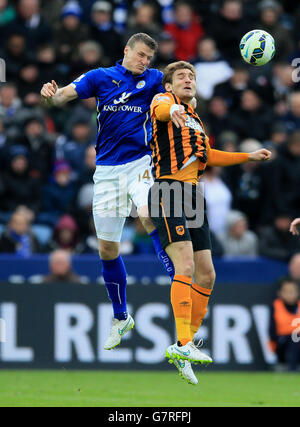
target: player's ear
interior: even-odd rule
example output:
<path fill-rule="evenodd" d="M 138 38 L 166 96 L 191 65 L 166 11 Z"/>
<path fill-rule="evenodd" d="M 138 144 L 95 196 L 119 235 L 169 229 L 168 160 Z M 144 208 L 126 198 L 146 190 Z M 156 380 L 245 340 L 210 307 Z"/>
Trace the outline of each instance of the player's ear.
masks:
<path fill-rule="evenodd" d="M 172 87 L 171 83 L 166 83 L 165 86 L 165 90 L 168 92 L 172 92 Z"/>
<path fill-rule="evenodd" d="M 124 49 L 124 55 L 126 56 L 127 55 L 129 50 L 129 46 L 127 44 Z"/>

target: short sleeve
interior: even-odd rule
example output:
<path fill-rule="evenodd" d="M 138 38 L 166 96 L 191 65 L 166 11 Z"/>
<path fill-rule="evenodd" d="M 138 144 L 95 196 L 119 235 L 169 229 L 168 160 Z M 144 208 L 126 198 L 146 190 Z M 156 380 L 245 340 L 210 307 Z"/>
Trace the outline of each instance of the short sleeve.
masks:
<path fill-rule="evenodd" d="M 97 70 L 92 70 L 84 74 L 83 74 L 78 78 L 71 83 L 75 86 L 75 89 L 80 99 L 85 99 L 89 98 L 94 97 L 97 95 L 97 89 L 101 83 L 101 79 L 103 79 L 103 74 L 100 69 L 95 69 Z"/>

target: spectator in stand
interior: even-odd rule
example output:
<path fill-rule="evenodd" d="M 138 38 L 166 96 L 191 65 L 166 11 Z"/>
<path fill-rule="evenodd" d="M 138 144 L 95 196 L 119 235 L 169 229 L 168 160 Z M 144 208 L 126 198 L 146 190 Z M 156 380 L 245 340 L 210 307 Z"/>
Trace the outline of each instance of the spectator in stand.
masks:
<path fill-rule="evenodd" d="M 272 83 L 274 94 L 274 98 L 278 101 L 283 100 L 287 100 L 289 96 L 290 96 L 297 86 L 293 80 L 293 75 L 294 67 L 287 63 L 278 63 L 273 66 L 272 75 L 273 73 Z"/>
<path fill-rule="evenodd" d="M 241 139 L 252 138 L 262 141 L 268 138 L 273 120 L 272 110 L 265 104 L 255 91 L 251 90 L 247 90 L 242 93 L 240 108 L 236 114 L 234 119 L 235 123 L 235 129 Z"/>
<path fill-rule="evenodd" d="M 205 182 L 204 186 L 208 220 L 211 230 L 218 236 L 225 233 L 226 223 L 226 217 L 228 216 L 230 209 L 232 200 L 232 196 L 230 191 L 226 185 L 220 177 L 221 169 L 217 167 L 210 167 L 208 166 L 205 171 Z"/>
<path fill-rule="evenodd" d="M 274 161 L 273 184 L 273 189 L 272 198 L 275 212 L 284 212 L 292 218 L 296 217 L 300 210 L 300 194 L 299 190 L 300 186 L 300 130 L 296 130 L 290 135 L 288 141 L 280 145 L 278 149 L 278 158 Z"/>
<path fill-rule="evenodd" d="M 295 372 L 300 364 L 300 343 L 293 340 L 292 334 L 299 325 L 300 311 L 300 307 L 299 288 L 296 282 L 292 278 L 286 277 L 280 281 L 277 293 L 277 297 L 274 301 L 271 308 L 269 328 L 270 346 L 271 350 L 274 351 L 277 357 L 278 363 L 275 368 L 278 371 L 287 371 Z"/>
<path fill-rule="evenodd" d="M 206 26 L 208 35 L 214 39 L 217 45 L 217 47 L 227 60 L 234 64 L 241 61 L 238 46 L 243 35 L 250 30 L 249 25 L 243 14 L 243 6 L 242 1 L 236 0 L 225 0 L 218 12 L 212 15 Z"/>
<path fill-rule="evenodd" d="M 260 14 L 260 21 L 255 27 L 261 29 L 271 34 L 274 38 L 276 42 L 276 53 L 274 57 L 274 62 L 287 61 L 292 51 L 294 46 L 292 37 L 291 32 L 281 25 L 279 21 L 282 11 L 282 7 L 277 1 L 273 0 L 264 0 L 259 4 Z"/>
<path fill-rule="evenodd" d="M 54 44 L 58 61 L 69 65 L 76 57 L 80 44 L 87 40 L 89 36 L 89 30 L 87 26 L 81 22 L 82 12 L 81 8 L 76 1 L 69 1 L 63 8 L 61 14 L 61 22 L 55 27 L 54 36 Z"/>
<path fill-rule="evenodd" d="M 23 65 L 19 72 L 18 84 L 19 92 L 21 98 L 25 98 L 27 95 L 32 93 L 39 94 L 41 83 L 40 75 L 38 65 L 34 62 L 30 61 L 24 64 Z"/>
<path fill-rule="evenodd" d="M 288 111 L 287 112 L 281 119 L 281 120 L 284 124 L 285 125 L 288 132 L 291 133 L 296 130 L 300 129 L 300 91 L 296 91 L 291 93 L 289 99 Z"/>
<path fill-rule="evenodd" d="M 76 186 L 71 177 L 72 170 L 69 164 L 64 161 L 57 161 L 54 166 L 53 175 L 51 180 L 45 187 L 43 191 L 43 211 L 38 219 L 40 223 L 45 223 L 51 225 L 55 225 L 59 218 L 64 214 L 72 212 L 76 193 Z"/>
<path fill-rule="evenodd" d="M 90 130 L 91 134 L 91 140 L 95 141 L 97 133 L 97 129 L 96 114 L 97 116 L 95 98 L 89 98 L 78 101 L 72 110 L 71 116 L 64 129 L 64 133 L 70 135 L 72 131 L 73 124 L 81 120 L 85 121 L 85 122 L 89 123 Z"/>
<path fill-rule="evenodd" d="M 19 0 L 17 6 L 17 16 L 14 21 L 10 23 L 9 28 L 10 32 L 17 32 L 22 34 L 25 36 L 27 47 L 28 49 L 33 51 L 37 48 L 38 44 L 49 43 L 52 39 L 52 32 L 46 21 L 41 17 L 40 10 L 40 0 Z"/>
<path fill-rule="evenodd" d="M 40 249 L 39 244 L 37 239 L 30 229 L 30 222 L 29 217 L 20 211 L 15 211 L 11 216 L 9 221 L 0 238 L 0 253 L 12 253 L 20 257 L 25 258 L 30 257 L 33 253 L 37 253 Z"/>
<path fill-rule="evenodd" d="M 9 4 L 8 0 L 0 0 L 0 27 L 6 26 L 14 20 L 16 16 L 16 13 L 14 7 L 11 7 L 13 6 Z"/>
<path fill-rule="evenodd" d="M 108 65 L 108 59 L 104 57 L 103 52 L 101 47 L 98 42 L 92 41 L 86 41 L 81 44 L 79 48 L 78 55 L 78 60 L 73 62 L 72 69 L 72 78 L 76 78 L 81 75 L 93 69 L 101 67 Z"/>
<path fill-rule="evenodd" d="M 290 260 L 289 264 L 288 265 L 288 269 L 290 277 L 294 280 L 300 285 L 300 252 L 295 254 L 294 254 Z"/>
<path fill-rule="evenodd" d="M 63 67 L 59 64 L 57 62 L 56 52 L 54 46 L 49 44 L 39 45 L 36 58 L 37 60 L 37 64 L 39 71 L 40 81 L 48 81 L 55 80 L 59 86 L 67 83 L 66 76 L 65 67 Z"/>
<path fill-rule="evenodd" d="M 176 49 L 175 53 L 177 60 L 191 61 L 197 54 L 197 43 L 204 35 L 204 30 L 198 18 L 194 14 L 193 10 L 189 3 L 185 1 L 178 1 L 175 6 L 175 22 L 165 26 L 164 30 L 170 33 L 173 37 L 176 43 Z"/>
<path fill-rule="evenodd" d="M 83 246 L 80 241 L 80 235 L 78 227 L 73 217 L 69 215 L 63 215 L 58 221 L 55 226 L 53 232 L 53 236 L 47 248 L 47 252 L 49 252 L 58 249 L 62 249 L 70 252 L 71 253 L 81 253 L 83 250 Z"/>
<path fill-rule="evenodd" d="M 2 117 L 6 126 L 10 126 L 14 124 L 15 115 L 20 109 L 22 105 L 21 101 L 19 97 L 16 85 L 12 83 L 5 83 L 0 86 L 0 117 Z"/>
<path fill-rule="evenodd" d="M 18 143 L 23 146 L 28 150 L 30 160 L 31 172 L 31 176 L 38 178 L 44 183 L 46 183 L 52 170 L 54 158 L 54 148 L 52 140 L 45 130 L 44 121 L 38 116 L 32 116 L 28 117 L 24 122 L 22 136 L 18 139 Z"/>
<path fill-rule="evenodd" d="M 153 62 L 153 67 L 163 70 L 167 65 L 173 62 L 176 62 L 175 52 L 176 48 L 176 45 L 172 35 L 167 32 L 163 32 L 159 35 L 158 42 L 158 50 Z"/>
<path fill-rule="evenodd" d="M 81 284 L 82 282 L 80 278 L 72 269 L 72 265 L 71 256 L 69 252 L 64 250 L 59 249 L 52 252 L 49 257 L 49 266 L 50 274 L 43 279 L 43 283 L 76 283 Z"/>
<path fill-rule="evenodd" d="M 91 234 L 91 228 L 90 224 L 92 216 L 93 193 L 94 193 L 92 181 L 86 183 L 79 188 L 78 193 L 76 199 L 76 204 L 74 212 L 74 216 L 78 225 L 82 237 L 85 237 Z"/>
<path fill-rule="evenodd" d="M 29 59 L 30 53 L 27 49 L 25 37 L 21 34 L 17 33 L 12 33 L 7 39 L 5 45 L 5 49 L 1 51 L 1 57 L 5 58 L 6 70 L 6 77 L 8 81 L 15 80 L 18 76 L 20 68 L 22 68 L 23 64 Z"/>
<path fill-rule="evenodd" d="M 263 146 L 271 150 L 272 152 L 272 159 L 274 159 L 273 152 L 276 156 L 277 155 L 277 151 L 282 144 L 286 143 L 288 136 L 285 126 L 281 123 L 276 121 L 271 129 L 270 136 L 270 138 L 263 143 Z"/>
<path fill-rule="evenodd" d="M 63 158 L 72 168 L 76 178 L 77 178 L 79 174 L 83 167 L 83 161 L 87 148 L 92 144 L 91 137 L 91 133 L 89 125 L 90 123 L 80 118 L 76 123 L 73 123 L 71 138 L 64 144 L 63 149 Z"/>
<path fill-rule="evenodd" d="M 208 100 L 212 97 L 214 89 L 216 85 L 226 81 L 233 75 L 233 71 L 226 60 L 221 56 L 216 47 L 215 41 L 208 37 L 204 37 L 198 42 L 197 51 L 198 56 L 193 61 L 197 74 L 197 94 L 204 99 Z"/>
<path fill-rule="evenodd" d="M 253 162 L 249 162 L 246 164 L 238 165 L 223 169 L 223 175 L 225 183 L 227 184 L 233 196 L 233 200 L 232 207 L 243 212 L 247 216 L 250 229 L 255 231 L 260 224 L 262 215 L 264 214 L 265 205 L 268 201 L 267 182 L 265 178 L 264 168 L 269 164 L 263 164 L 258 167 Z M 262 148 L 262 146 L 257 140 L 247 139 L 240 144 L 239 150 L 242 152 L 250 152 L 258 150 Z"/>
<path fill-rule="evenodd" d="M 234 152 L 238 151 L 238 141 L 239 143 L 238 137 L 236 133 L 231 131 L 225 131 L 221 133 L 216 141 L 214 148 L 230 152 Z M 223 168 L 222 172 L 227 169 L 228 168 Z"/>
<path fill-rule="evenodd" d="M 300 243 L 299 239 L 296 239 L 290 234 L 289 230 L 291 222 L 291 218 L 285 214 L 282 214 L 275 217 L 273 225 L 264 227 L 259 234 L 259 249 L 260 255 L 280 261 L 287 262 L 291 257 L 295 253 L 300 251 Z"/>
<path fill-rule="evenodd" d="M 156 39 L 161 31 L 161 29 L 157 19 L 157 11 L 154 5 L 146 2 L 146 3 L 138 5 L 131 20 L 130 18 L 128 27 L 123 36 L 124 47 L 127 41 L 133 34 L 138 33 L 144 33 L 148 34 L 152 38 Z"/>
<path fill-rule="evenodd" d="M 19 145 L 11 145 L 8 150 L 9 161 L 7 169 L 2 174 L 0 185 L 0 208 L 2 218 L 7 219 L 19 205 L 23 205 L 32 211 L 35 216 L 38 212 L 40 207 L 40 186 L 41 184 L 39 179 L 31 177 L 31 172 L 29 162 L 29 153 L 26 147 Z"/>
<path fill-rule="evenodd" d="M 110 63 L 107 65 L 114 65 L 117 60 L 121 59 L 123 54 L 122 45 L 122 39 L 119 33 L 115 30 L 113 26 L 112 15 L 112 5 L 110 2 L 101 0 L 102 1 L 97 1 L 93 4 L 91 16 L 91 39 L 95 41 L 100 44 L 103 49 L 104 55 L 109 58 Z"/>
<path fill-rule="evenodd" d="M 209 122 L 211 132 L 214 138 L 218 138 L 218 137 L 222 132 L 234 129 L 234 123 L 232 119 L 232 115 L 229 113 L 227 105 L 224 99 L 220 97 L 213 97 L 209 103 L 209 112 L 207 117 L 207 121 Z"/>
<path fill-rule="evenodd" d="M 89 145 L 86 149 L 84 155 L 84 162 L 83 167 L 82 167 L 78 177 L 78 189 L 80 190 L 81 187 L 86 184 L 90 184 L 93 183 L 93 176 L 95 172 L 95 168 L 96 152 L 95 148 L 93 145 Z"/>
<path fill-rule="evenodd" d="M 49 24 L 53 25 L 59 21 L 61 13 L 61 11 L 67 0 L 52 0 L 50 3 L 49 0 L 41 0 L 41 8 L 40 6 L 42 16 Z M 90 0 L 84 0 L 85 3 Z M 79 3 L 81 3 L 80 0 Z"/>
<path fill-rule="evenodd" d="M 236 112 L 240 105 L 242 93 L 249 88 L 249 82 L 250 76 L 248 71 L 245 66 L 239 65 L 234 68 L 232 77 L 228 81 L 219 84 L 215 86 L 213 96 L 216 97 L 222 97 L 225 101 L 228 107 L 230 112 Z"/>
<path fill-rule="evenodd" d="M 224 249 L 224 256 L 231 257 L 253 257 L 257 256 L 258 252 L 258 240 L 256 235 L 252 231 L 248 230 L 248 225 L 247 218 L 242 212 L 236 211 L 232 211 L 227 215 L 226 222 L 226 232 L 219 238 L 222 244 Z"/>

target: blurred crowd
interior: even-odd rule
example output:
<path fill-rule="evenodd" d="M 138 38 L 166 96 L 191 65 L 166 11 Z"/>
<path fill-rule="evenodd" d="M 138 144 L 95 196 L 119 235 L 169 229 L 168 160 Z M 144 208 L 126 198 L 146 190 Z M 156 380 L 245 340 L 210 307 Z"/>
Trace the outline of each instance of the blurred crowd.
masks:
<path fill-rule="evenodd" d="M 300 252 L 300 240 L 289 233 L 290 221 L 300 214 L 300 72 L 300 8 L 296 1 L 254 0 L 192 0 L 186 1 L 160 0 L 150 1 L 134 0 L 85 0 L 77 1 L 51 0 L 0 0 L 0 57 L 6 61 L 6 83 L 0 84 L 0 253 L 16 253 L 24 257 L 36 253 L 63 249 L 73 253 L 97 253 L 97 245 L 91 211 L 95 162 L 96 108 L 94 99 L 78 100 L 60 109 L 47 107 L 40 99 L 40 90 L 43 84 L 54 79 L 59 86 L 66 85 L 81 74 L 93 68 L 110 66 L 120 59 L 126 42 L 135 32 L 146 32 L 158 41 L 159 49 L 152 66 L 162 70 L 171 61 L 184 60 L 192 62 L 197 70 L 197 110 L 204 123 L 212 147 L 228 151 L 253 151 L 265 146 L 273 152 L 272 160 L 265 164 L 249 163 L 222 169 L 209 167 L 205 175 L 205 190 L 209 220 L 213 236 L 213 251 L 215 256 L 264 256 L 286 262 L 296 253 Z M 247 66 L 240 57 L 239 42 L 245 33 L 254 28 L 264 29 L 274 36 L 277 50 L 273 61 L 264 67 Z M 155 253 L 152 244 L 138 220 L 129 219 L 124 229 L 121 253 Z"/>

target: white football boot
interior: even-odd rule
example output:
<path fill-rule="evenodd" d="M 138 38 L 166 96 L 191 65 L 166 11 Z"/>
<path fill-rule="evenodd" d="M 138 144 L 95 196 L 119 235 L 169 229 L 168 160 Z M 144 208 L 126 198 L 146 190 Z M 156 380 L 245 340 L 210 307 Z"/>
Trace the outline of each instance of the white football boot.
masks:
<path fill-rule="evenodd" d="M 172 346 L 169 346 L 166 351 L 166 357 L 168 358 L 168 362 L 175 365 L 178 370 L 180 377 L 187 381 L 190 384 L 197 385 L 198 381 L 192 369 L 191 363 L 187 360 L 172 358 L 171 354 L 169 352 Z"/>
<path fill-rule="evenodd" d="M 104 349 L 106 350 L 110 350 L 114 348 L 120 344 L 123 335 L 130 331 L 133 327 L 134 327 L 135 323 L 132 317 L 128 314 L 128 316 L 126 320 L 119 320 L 114 318 L 112 322 L 112 325 L 109 337 L 107 339 L 104 345 Z"/>
<path fill-rule="evenodd" d="M 209 356 L 199 350 L 199 346 L 201 345 L 201 340 L 197 347 L 194 342 L 190 341 L 184 346 L 178 346 L 177 343 L 168 347 L 168 352 L 172 357 L 174 359 L 181 360 L 183 359 L 195 364 L 211 364 L 213 361 Z M 166 357 L 168 357 L 167 355 L 166 353 Z"/>

